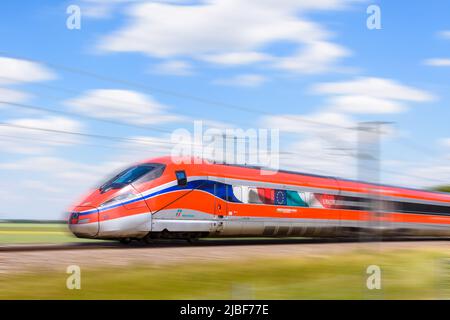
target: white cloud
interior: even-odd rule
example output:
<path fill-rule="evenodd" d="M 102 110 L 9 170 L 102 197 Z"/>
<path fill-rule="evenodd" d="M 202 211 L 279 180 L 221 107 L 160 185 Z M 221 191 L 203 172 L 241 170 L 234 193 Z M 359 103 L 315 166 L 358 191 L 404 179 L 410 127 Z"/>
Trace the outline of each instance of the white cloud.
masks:
<path fill-rule="evenodd" d="M 98 162 L 94 164 L 88 164 L 51 156 L 32 156 L 8 162 L 0 162 L 0 170 L 5 172 L 0 187 L 10 192 L 15 198 L 9 196 L 2 199 L 3 212 L 7 213 L 8 218 L 14 217 L 42 219 L 60 219 L 65 218 L 63 214 L 79 197 L 95 187 L 97 187 L 115 172 L 125 164 L 118 162 Z M 30 210 L 30 208 L 45 208 L 45 210 Z"/>
<path fill-rule="evenodd" d="M 328 131 L 335 131 L 338 127 L 345 128 L 354 127 L 355 123 L 351 118 L 344 114 L 340 114 L 335 112 L 320 112 L 309 115 L 301 115 L 289 114 L 263 117 L 262 122 L 263 125 L 271 128 L 276 128 L 282 131 L 292 133 L 314 133 Z"/>
<path fill-rule="evenodd" d="M 65 117 L 54 117 L 36 118 L 25 118 L 7 121 L 6 123 L 13 126 L 4 125 L 0 125 L 0 147 L 5 153 L 36 154 L 47 152 L 53 148 L 61 146 L 73 145 L 79 142 L 79 138 L 72 136 L 56 136 L 51 132 L 28 129 L 26 128 L 37 128 L 47 130 L 80 131 L 82 126 L 79 122 Z"/>
<path fill-rule="evenodd" d="M 0 86 L 0 107 L 2 107 L 2 102 L 17 103 L 23 102 L 29 99 L 30 95 L 24 92 L 17 90 L 10 89 L 6 88 L 1 88 Z"/>
<path fill-rule="evenodd" d="M 55 75 L 51 70 L 40 64 L 34 62 L 23 60 L 6 57 L 0 57 L 0 85 L 5 84 L 15 84 L 20 83 L 42 81 L 51 80 L 57 77 Z"/>
<path fill-rule="evenodd" d="M 446 139 L 442 139 L 441 141 L 444 146 L 450 147 L 450 138 L 444 138 Z"/>
<path fill-rule="evenodd" d="M 83 17 L 91 18 L 96 19 L 103 19 L 110 18 L 113 12 L 114 6 L 115 4 L 111 3 L 109 4 L 105 2 L 101 2 L 103 3 L 96 3 L 88 5 L 83 5 L 82 8 L 82 13 Z"/>
<path fill-rule="evenodd" d="M 431 58 L 433 59 L 428 59 L 424 61 L 425 64 L 429 66 L 440 67 L 450 67 L 450 58 Z"/>
<path fill-rule="evenodd" d="M 328 102 L 320 112 L 307 115 L 296 115 L 292 114 L 263 117 L 263 125 L 273 128 L 277 128 L 284 133 L 290 133 L 285 137 L 284 148 L 285 152 L 280 155 L 280 166 L 302 171 L 348 178 L 360 178 L 377 181 L 377 175 L 381 174 L 381 182 L 406 185 L 418 187 L 436 185 L 438 180 L 450 179 L 450 167 L 445 164 L 439 165 L 435 163 L 422 166 L 412 163 L 404 163 L 390 172 L 400 172 L 401 177 L 383 170 L 393 167 L 386 162 L 381 163 L 382 171 L 377 173 L 367 168 L 363 178 L 358 172 L 358 148 L 360 136 L 357 127 L 359 123 L 348 114 L 373 113 L 394 113 L 406 110 L 405 102 L 425 102 L 436 99 L 431 93 L 399 83 L 393 80 L 378 78 L 357 78 L 353 80 L 318 84 L 312 88 L 314 93 L 330 95 Z M 386 126 L 380 133 L 383 139 L 394 137 L 399 133 Z M 442 143 L 450 146 L 450 140 L 443 139 Z"/>
<path fill-rule="evenodd" d="M 367 77 L 361 77 L 348 81 L 324 83 L 314 86 L 313 91 L 317 93 L 325 94 L 348 95 L 357 95 L 364 94 L 372 97 L 399 100 L 419 102 L 430 101 L 434 99 L 433 95 L 425 91 L 415 88 L 403 85 L 394 80 L 381 78 Z"/>
<path fill-rule="evenodd" d="M 450 67 L 450 58 L 430 58 L 425 60 L 422 62 L 426 65 L 434 67 Z M 438 32 L 438 36 L 445 39 L 450 39 L 450 30 L 444 30 Z"/>
<path fill-rule="evenodd" d="M 265 77 L 261 75 L 253 74 L 241 74 L 243 75 L 238 75 L 230 78 L 220 79 L 215 80 L 214 82 L 215 84 L 224 85 L 234 86 L 249 87 L 256 87 L 261 85 L 267 81 L 268 79 Z"/>
<path fill-rule="evenodd" d="M 109 176 L 128 163 L 117 160 L 108 162 L 104 162 L 96 164 L 90 164 L 78 162 L 54 156 L 29 156 L 13 162 L 0 162 L 0 170 L 8 170 L 12 176 L 14 170 L 18 175 L 21 171 L 26 176 L 31 178 L 23 180 L 28 186 L 32 180 L 31 185 L 36 185 L 39 183 L 44 183 L 51 181 L 58 185 L 69 185 L 83 189 L 80 191 L 85 191 L 93 185 L 97 185 L 108 176 Z"/>
<path fill-rule="evenodd" d="M 120 158 L 120 161 L 127 163 L 142 161 L 142 160 L 152 158 L 169 155 L 171 154 L 171 148 L 174 146 L 170 138 L 165 136 L 164 137 L 142 136 L 134 136 L 130 137 L 131 141 L 124 142 L 120 146 L 127 150 L 132 150 L 134 153 L 128 153 Z"/>
<path fill-rule="evenodd" d="M 291 135 L 284 136 L 283 145 L 280 156 L 280 167 L 305 172 L 355 179 L 371 180 L 377 182 L 420 188 L 441 185 L 450 182 L 450 167 L 447 159 L 442 157 L 429 162 L 407 161 L 380 161 L 380 172 L 372 171 L 369 166 L 363 173 L 363 177 L 358 170 L 358 157 L 359 133 L 356 120 L 342 113 L 334 113 L 326 110 L 321 112 L 309 115 L 283 115 L 263 117 L 262 125 L 272 128 L 278 128 L 282 133 L 287 133 Z M 388 127 L 383 127 L 379 137 L 383 139 L 395 137 L 397 133 Z M 450 138 L 440 140 L 442 146 L 450 147 Z"/>
<path fill-rule="evenodd" d="M 229 52 L 229 53 L 206 55 L 202 57 L 202 60 L 212 63 L 230 66 L 238 65 L 242 65 L 273 60 L 275 58 L 268 54 L 257 52 Z"/>
<path fill-rule="evenodd" d="M 436 99 L 431 93 L 420 89 L 404 85 L 394 80 L 381 78 L 367 77 L 360 77 L 347 81 L 324 83 L 313 86 L 312 91 L 317 94 L 323 94 L 332 95 L 329 99 L 329 109 L 337 111 L 351 113 L 369 114 L 392 113 L 398 113 L 407 110 L 407 106 L 400 101 L 415 102 L 427 102 Z"/>
<path fill-rule="evenodd" d="M 357 138 L 357 131 L 351 129 L 356 127 L 356 121 L 347 115 L 326 111 L 313 114 L 307 115 L 295 115 L 291 114 L 263 117 L 262 122 L 263 127 L 279 129 L 281 134 L 284 138 L 281 150 L 286 153 L 280 153 L 280 162 L 282 167 L 285 166 L 294 170 L 305 171 L 320 174 L 336 174 L 349 178 L 354 177 L 353 160 Z"/>
<path fill-rule="evenodd" d="M 280 166 L 288 169 L 318 174 L 332 175 L 349 178 L 355 178 L 356 171 L 355 160 L 355 149 L 358 136 L 357 131 L 351 129 L 356 127 L 356 121 L 347 115 L 334 112 L 324 111 L 307 115 L 299 115 L 289 114 L 263 117 L 262 122 L 263 127 L 279 129 L 283 142 L 280 148 Z"/>
<path fill-rule="evenodd" d="M 80 3 L 81 8 L 82 16 L 94 19 L 104 19 L 109 18 L 113 16 L 114 12 L 120 9 L 121 5 L 124 4 L 136 2 L 142 2 L 145 0 L 82 0 L 81 5 Z"/>
<path fill-rule="evenodd" d="M 89 90 L 79 97 L 66 101 L 66 104 L 72 107 L 75 111 L 99 118 L 110 119 L 116 119 L 121 121 L 140 125 L 166 122 L 179 121 L 181 117 L 167 113 L 167 107 L 161 104 L 150 96 L 135 91 L 116 89 L 97 89 L 95 90 Z"/>
<path fill-rule="evenodd" d="M 81 124 L 74 120 L 68 118 L 57 116 L 52 116 L 44 118 L 38 119 L 33 118 L 27 119 L 18 119 L 10 121 L 9 123 L 21 126 L 33 127 L 47 129 L 56 130 L 60 130 L 77 131 L 81 128 Z"/>
<path fill-rule="evenodd" d="M 42 191 L 46 193 L 60 193 L 64 191 L 59 188 L 52 186 L 52 185 L 39 180 L 25 180 L 20 183 L 21 187 L 27 190 L 30 190 L 34 192 L 37 191 Z"/>
<path fill-rule="evenodd" d="M 389 183 L 396 184 L 400 184 L 404 186 L 420 188 L 427 188 L 450 184 L 450 165 L 448 165 L 448 160 L 440 159 L 441 161 L 425 162 L 418 166 L 404 161 L 399 171 L 400 175 L 393 174 L 389 178 Z"/>
<path fill-rule="evenodd" d="M 150 2 L 131 5 L 128 11 L 130 19 L 127 25 L 102 39 L 99 45 L 100 50 L 120 52 L 141 52 L 153 57 L 168 59 L 182 56 L 214 63 L 232 65 L 267 62 L 269 66 L 289 71 L 313 73 L 327 71 L 340 59 L 349 54 L 348 50 L 329 41 L 330 34 L 320 25 L 309 20 L 304 16 L 309 12 L 319 10 L 339 10 L 356 1 L 350 0 L 318 0 L 314 1 L 276 0 L 253 1 L 237 0 L 211 0 L 200 4 L 190 5 L 180 5 Z M 276 57 L 265 51 L 268 46 L 279 42 L 291 44 L 296 54 Z"/>
<path fill-rule="evenodd" d="M 375 97 L 360 95 L 345 95 L 343 96 L 336 96 L 329 99 L 329 103 L 334 110 L 343 112 L 356 114 L 361 113 L 368 114 L 391 113 L 399 113 L 405 111 L 406 107 L 402 104 L 398 102 L 392 100 L 376 98 Z"/>
<path fill-rule="evenodd" d="M 439 32 L 438 31 L 438 36 L 439 36 L 446 39 L 450 39 L 450 30 L 444 30 Z"/>
<path fill-rule="evenodd" d="M 308 73 L 320 73 L 330 71 L 340 58 L 350 55 L 350 51 L 339 45 L 323 41 L 316 41 L 311 43 L 302 52 L 301 50 L 293 56 L 281 58 L 278 62 L 275 63 L 275 67 L 289 71 Z"/>
<path fill-rule="evenodd" d="M 306 115 L 297 115 L 291 114 L 272 116 L 266 116 L 262 118 L 262 126 L 279 129 L 283 140 L 280 157 L 281 167 L 287 167 L 294 170 L 350 178 L 358 178 L 357 162 L 358 148 L 361 138 L 357 120 L 345 114 L 325 110 L 317 113 Z M 379 138 L 385 139 L 394 137 L 396 133 L 392 129 L 381 127 Z M 376 178 L 372 171 L 367 171 L 367 178 Z M 369 135 L 361 137 L 369 139 L 376 138 Z"/>
<path fill-rule="evenodd" d="M 157 65 L 149 71 L 157 73 L 180 76 L 185 76 L 190 75 L 193 73 L 193 69 L 192 65 L 187 62 L 180 60 L 170 60 Z"/>
<path fill-rule="evenodd" d="M 219 120 L 215 120 L 203 119 L 205 120 L 201 120 L 202 124 L 204 130 L 211 129 L 225 130 L 228 129 L 234 129 L 236 128 L 236 124 L 228 122 L 224 122 Z"/>
<path fill-rule="evenodd" d="M 403 102 L 424 102 L 433 100 L 435 96 L 425 91 L 404 85 L 393 80 L 380 78 L 358 78 L 346 81 L 317 84 L 312 89 L 313 93 L 330 95 L 328 102 L 319 112 L 306 115 L 291 114 L 263 117 L 262 124 L 267 127 L 279 129 L 283 133 L 288 133 L 284 149 L 286 153 L 282 155 L 281 164 L 293 169 L 350 178 L 358 178 L 357 163 L 358 142 L 361 137 L 359 133 L 357 120 L 349 116 L 350 114 L 387 113 L 395 113 L 404 111 L 406 107 Z M 380 137 L 384 139 L 395 137 L 398 133 L 391 128 L 383 126 Z M 366 176 L 376 178 L 375 174 L 368 171 Z"/>
<path fill-rule="evenodd" d="M 137 161 L 164 155 L 170 154 L 170 138 L 147 137 L 135 136 L 130 138 L 136 141 L 122 142 L 112 147 L 122 148 L 126 151 L 114 153 L 114 157 L 109 157 L 107 161 L 101 160 L 98 153 L 90 154 L 88 162 L 81 162 L 75 159 L 77 155 L 64 157 L 49 155 L 34 155 L 18 156 L 10 160 L 0 158 L 0 174 L 3 178 L 0 182 L 0 192 L 3 197 L 2 212 L 6 212 L 5 218 L 14 217 L 44 219 L 63 219 L 62 213 L 79 200 L 81 196 L 93 188 L 97 187 L 117 172 Z M 29 136 L 30 145 L 38 142 L 40 138 L 35 136 Z M 33 208 L 45 208 L 44 211 L 29 210 Z M 87 153 L 82 149 L 76 149 L 81 153 Z M 81 144 L 78 148 L 82 148 Z"/>
<path fill-rule="evenodd" d="M 381 183 L 412 188 L 429 188 L 444 185 L 448 185 L 450 182 L 450 165 L 448 165 L 448 160 L 442 157 L 433 157 L 428 160 L 413 158 L 411 161 L 399 160 L 381 160 L 380 162 L 379 171 L 375 173 L 376 177 L 378 174 Z M 355 168 L 357 168 L 357 163 L 355 163 Z"/>
<path fill-rule="evenodd" d="M 347 150 L 347 146 L 340 150 L 335 146 L 324 139 L 317 137 L 311 137 L 300 140 L 299 142 L 290 144 L 287 148 L 288 152 L 280 155 L 280 166 L 291 170 L 315 174 L 326 175 L 344 178 L 353 179 L 358 178 L 357 161 L 353 150 Z"/>
<path fill-rule="evenodd" d="M 0 107 L 5 106 L 1 103 L 18 103 L 23 102 L 29 99 L 30 95 L 22 91 L 15 89 L 5 87 L 24 83 L 51 80 L 57 77 L 51 70 L 40 64 L 30 61 L 6 57 L 0 57 Z"/>

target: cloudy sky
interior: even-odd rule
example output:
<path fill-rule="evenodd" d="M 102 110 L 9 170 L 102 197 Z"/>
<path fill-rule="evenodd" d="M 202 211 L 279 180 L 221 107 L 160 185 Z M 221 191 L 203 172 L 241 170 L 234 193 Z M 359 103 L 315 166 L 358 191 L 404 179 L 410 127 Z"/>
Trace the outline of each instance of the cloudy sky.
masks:
<path fill-rule="evenodd" d="M 362 177 L 357 169 L 358 123 L 370 121 L 387 122 L 381 128 L 380 173 L 365 173 L 384 182 L 414 187 L 430 187 L 450 182 L 450 18 L 450 4 L 447 0 L 422 1 L 304 0 L 216 0 L 190 1 L 74 0 L 70 1 L 36 1 L 20 4 L 16 1 L 2 1 L 0 29 L 0 218 L 27 218 L 60 219 L 68 206 L 83 193 L 120 167 L 137 160 L 171 152 L 171 132 L 181 128 L 192 131 L 194 121 L 202 120 L 206 127 L 233 128 L 272 128 L 280 130 L 280 167 L 350 178 Z M 368 28 L 367 21 L 373 12 L 373 4 L 380 9 L 381 29 Z M 69 15 L 78 7 L 81 13 L 80 28 L 67 28 L 75 22 Z"/>

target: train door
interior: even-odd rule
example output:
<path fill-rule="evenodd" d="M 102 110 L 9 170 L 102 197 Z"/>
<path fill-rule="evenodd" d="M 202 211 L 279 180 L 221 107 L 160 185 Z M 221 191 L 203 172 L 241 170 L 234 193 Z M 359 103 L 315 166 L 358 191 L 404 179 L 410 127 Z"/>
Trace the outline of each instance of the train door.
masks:
<path fill-rule="evenodd" d="M 192 190 L 187 186 L 187 176 L 185 170 L 178 170 L 176 171 L 166 173 L 176 179 L 176 185 L 168 186 L 163 189 L 158 189 L 154 190 L 153 188 L 157 188 L 164 184 L 161 179 L 166 177 L 161 177 L 152 181 L 151 185 L 145 187 L 146 190 L 142 192 L 146 194 L 145 201 L 149 209 L 152 213 L 152 217 L 153 219 L 155 214 L 159 218 L 159 211 L 165 208 L 171 204 L 176 202 L 178 199 L 182 198 Z M 171 190 L 171 192 L 164 192 L 168 190 Z M 174 215 L 177 213 L 173 213 Z"/>
<path fill-rule="evenodd" d="M 334 236 L 334 234 L 338 234 L 343 227 L 345 227 L 344 224 L 344 218 L 341 210 L 337 209 L 338 215 L 337 220 L 330 220 L 329 223 L 330 227 L 330 231 Z M 338 199 L 340 199 L 342 192 L 342 190 L 339 182 L 337 178 L 334 178 L 334 181 L 337 188 L 337 193 L 334 197 L 334 201 L 333 202 L 336 209 L 336 204 Z"/>
<path fill-rule="evenodd" d="M 225 185 L 219 183 L 215 183 L 214 186 L 214 196 L 215 194 L 214 201 L 214 214 L 216 219 L 221 220 L 228 214 L 227 211 L 227 201 L 224 199 L 228 199 L 228 194 L 229 190 L 225 186 Z"/>

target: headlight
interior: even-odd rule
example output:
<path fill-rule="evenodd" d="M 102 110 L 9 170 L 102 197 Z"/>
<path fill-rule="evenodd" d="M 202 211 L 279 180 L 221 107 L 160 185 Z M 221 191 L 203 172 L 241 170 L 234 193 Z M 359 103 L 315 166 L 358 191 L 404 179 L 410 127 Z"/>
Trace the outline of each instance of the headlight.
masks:
<path fill-rule="evenodd" d="M 70 212 L 69 223 L 72 224 L 77 224 L 79 219 L 79 213 L 77 212 L 72 212 L 71 214 Z"/>
<path fill-rule="evenodd" d="M 112 204 L 116 202 L 123 201 L 129 199 L 135 198 L 137 196 L 131 192 L 129 192 L 117 196 L 102 203 L 100 206 L 101 207 Z"/>

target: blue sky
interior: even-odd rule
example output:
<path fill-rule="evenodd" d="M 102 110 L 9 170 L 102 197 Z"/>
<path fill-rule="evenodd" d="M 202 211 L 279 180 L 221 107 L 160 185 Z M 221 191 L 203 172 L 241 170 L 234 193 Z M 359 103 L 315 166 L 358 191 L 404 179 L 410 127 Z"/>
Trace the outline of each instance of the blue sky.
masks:
<path fill-rule="evenodd" d="M 10 126 L 0 126 L 0 196 L 2 200 L 0 218 L 34 218 L 57 219 L 74 200 L 117 168 L 139 159 L 170 153 L 170 132 L 180 128 L 192 130 L 194 121 L 203 121 L 206 127 L 235 128 L 272 128 L 280 130 L 280 150 L 296 153 L 280 159 L 280 166 L 304 171 L 356 178 L 356 131 L 342 128 L 355 128 L 360 121 L 384 121 L 393 123 L 384 128 L 381 143 L 381 181 L 415 187 L 429 187 L 450 182 L 449 84 L 450 80 L 450 3 L 446 1 L 360 1 L 344 0 L 184 1 L 76 0 L 27 2 L 26 6 L 15 1 L 3 1 L 1 5 L 0 37 L 0 105 L 0 122 Z M 81 28 L 71 30 L 66 27 L 66 8 L 77 4 L 81 13 Z M 378 5 L 381 11 L 381 29 L 369 30 L 366 25 L 368 5 Z M 84 136 L 45 131 L 49 129 L 88 134 Z M 230 105 L 254 110 L 250 112 L 240 111 Z M 57 112 L 48 112 L 29 107 L 43 107 Z M 165 146 L 144 143 L 157 140 Z M 111 139 L 98 139 L 91 135 L 107 136 Z M 127 142 L 113 137 L 133 139 Z"/>

